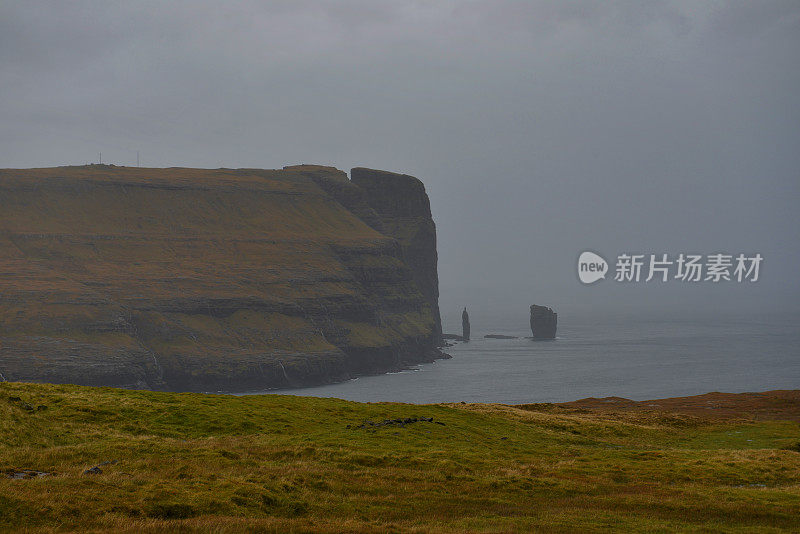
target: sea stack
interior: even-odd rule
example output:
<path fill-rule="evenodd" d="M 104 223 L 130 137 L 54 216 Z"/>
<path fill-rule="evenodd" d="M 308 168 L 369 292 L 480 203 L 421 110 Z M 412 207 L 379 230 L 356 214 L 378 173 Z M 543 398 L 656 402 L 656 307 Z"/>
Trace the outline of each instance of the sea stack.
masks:
<path fill-rule="evenodd" d="M 557 327 L 557 314 L 551 308 L 537 305 L 531 305 L 530 310 L 530 325 L 534 339 L 555 339 Z"/>
<path fill-rule="evenodd" d="M 464 341 L 469 341 L 470 337 L 470 325 L 469 316 L 466 307 L 465 307 L 462 313 L 462 336 Z"/>

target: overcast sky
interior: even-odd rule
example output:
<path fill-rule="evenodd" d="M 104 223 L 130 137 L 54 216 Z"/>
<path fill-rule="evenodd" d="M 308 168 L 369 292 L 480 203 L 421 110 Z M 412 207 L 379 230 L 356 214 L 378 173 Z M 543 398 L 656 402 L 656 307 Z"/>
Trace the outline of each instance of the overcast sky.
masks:
<path fill-rule="evenodd" d="M 245 167 L 275 168 L 305 162 L 341 167 L 366 166 L 412 174 L 425 181 L 438 227 L 443 320 L 455 325 L 465 304 L 480 321 L 504 313 L 526 320 L 529 303 L 552 305 L 565 314 L 596 310 L 675 310 L 798 309 L 800 288 L 800 2 L 687 2 L 449 1 L 277 2 L 3 1 L 0 5 L 0 167 L 52 166 L 96 161 L 101 150 L 104 162 L 135 166 L 137 150 L 143 166 Z M 760 282 L 625 284 L 607 280 L 583 287 L 576 277 L 576 256 L 588 248 L 613 261 L 619 253 L 761 253 L 764 257 Z"/>

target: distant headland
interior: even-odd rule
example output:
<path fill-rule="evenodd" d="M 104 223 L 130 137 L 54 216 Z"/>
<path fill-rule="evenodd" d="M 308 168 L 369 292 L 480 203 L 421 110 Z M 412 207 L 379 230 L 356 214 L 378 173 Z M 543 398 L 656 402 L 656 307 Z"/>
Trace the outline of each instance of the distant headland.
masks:
<path fill-rule="evenodd" d="M 264 389 L 328 383 L 363 374 L 376 374 L 443 357 L 438 300 L 436 230 L 424 184 L 413 176 L 363 168 L 351 169 L 351 179 L 342 171 L 327 166 L 299 165 L 276 170 L 240 169 L 141 168 L 94 165 L 0 171 L 0 317 L 0 376 L 7 381 L 32 381 L 192 391 Z"/>

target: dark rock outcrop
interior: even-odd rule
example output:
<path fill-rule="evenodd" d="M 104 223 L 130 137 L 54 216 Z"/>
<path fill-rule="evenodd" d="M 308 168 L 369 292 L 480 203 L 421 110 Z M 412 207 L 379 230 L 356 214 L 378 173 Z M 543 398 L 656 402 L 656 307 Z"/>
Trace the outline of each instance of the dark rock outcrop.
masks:
<path fill-rule="evenodd" d="M 53 475 L 53 473 L 49 472 L 37 471 L 39 470 L 23 469 L 20 470 L 16 469 L 9 469 L 4 472 L 7 478 L 18 480 L 23 480 L 41 478 Z"/>
<path fill-rule="evenodd" d="M 446 426 L 445 422 L 435 421 L 433 417 L 409 417 L 405 418 L 387 419 L 377 422 L 369 420 L 365 420 L 361 425 L 347 425 L 346 429 L 365 429 L 374 431 L 382 427 L 390 426 L 403 428 L 408 425 L 419 422 L 425 422 L 434 423 L 439 425 Z"/>
<path fill-rule="evenodd" d="M 0 170 L 0 351 L 0 380 L 69 383 L 151 389 L 239 391 L 320 384 L 388 371 L 446 356 L 437 349 L 441 336 L 438 307 L 432 305 L 437 292 L 435 232 L 424 187 L 406 178 L 395 184 L 363 178 L 364 188 L 351 182 L 343 172 L 329 167 L 304 165 L 277 170 L 241 169 L 149 169 L 93 165 L 44 169 Z M 390 209 L 392 193 L 400 195 L 404 208 Z"/>
<path fill-rule="evenodd" d="M 555 339 L 557 327 L 557 314 L 551 308 L 543 306 L 533 305 L 530 308 L 530 325 L 534 339 Z"/>

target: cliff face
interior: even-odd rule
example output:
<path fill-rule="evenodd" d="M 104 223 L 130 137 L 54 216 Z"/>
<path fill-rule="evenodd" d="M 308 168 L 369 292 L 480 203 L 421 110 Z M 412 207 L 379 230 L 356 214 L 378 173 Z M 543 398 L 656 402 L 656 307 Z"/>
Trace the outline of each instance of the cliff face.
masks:
<path fill-rule="evenodd" d="M 434 342 L 438 344 L 442 342 L 442 334 L 438 299 L 439 295 L 437 266 L 436 229 L 431 214 L 429 198 L 421 181 L 412 176 L 377 170 L 362 168 L 353 168 L 351 172 L 352 183 L 365 191 L 368 202 L 380 219 L 380 227 L 367 220 L 370 226 L 391 236 L 398 240 L 402 247 L 403 257 L 410 267 L 415 281 L 426 300 L 431 314 L 435 320 Z"/>
<path fill-rule="evenodd" d="M 177 390 L 241 390 L 316 384 L 345 379 L 354 375 L 381 372 L 443 356 L 435 347 L 439 332 L 439 318 L 431 306 L 429 288 L 417 285 L 416 264 L 407 261 L 403 241 L 381 228 L 383 219 L 373 208 L 366 191 L 352 184 L 342 172 L 328 167 L 302 166 L 276 170 L 146 169 L 96 166 L 0 171 L 0 380 L 42 381 Z M 392 221 L 393 229 L 399 233 L 400 221 Z"/>

